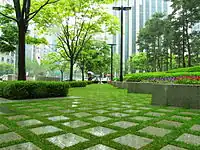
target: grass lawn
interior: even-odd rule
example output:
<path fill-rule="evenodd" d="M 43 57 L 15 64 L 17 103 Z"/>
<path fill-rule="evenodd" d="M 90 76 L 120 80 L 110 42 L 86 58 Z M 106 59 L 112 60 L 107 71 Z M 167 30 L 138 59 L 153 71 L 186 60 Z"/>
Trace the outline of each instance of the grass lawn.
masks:
<path fill-rule="evenodd" d="M 81 97 L 80 99 L 61 99 L 45 101 L 33 101 L 8 103 L 0 104 L 0 150 L 14 150 L 18 149 L 29 150 L 57 150 L 61 149 L 80 150 L 114 150 L 142 149 L 149 150 L 182 150 L 186 149 L 195 150 L 200 150 L 200 111 L 198 110 L 183 109 L 179 108 L 151 106 L 151 95 L 137 94 L 128 94 L 126 90 L 118 89 L 105 84 L 103 85 L 90 85 L 85 88 L 75 88 L 69 90 L 69 95 Z"/>

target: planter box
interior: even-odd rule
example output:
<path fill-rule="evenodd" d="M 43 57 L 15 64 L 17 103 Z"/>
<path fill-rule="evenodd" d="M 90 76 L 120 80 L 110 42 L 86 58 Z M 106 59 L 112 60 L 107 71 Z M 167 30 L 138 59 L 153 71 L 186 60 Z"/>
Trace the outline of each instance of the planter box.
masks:
<path fill-rule="evenodd" d="M 152 105 L 164 105 L 180 107 L 188 108 L 199 109 L 200 107 L 200 85 L 190 85 L 178 84 L 174 85 L 160 84 L 156 84 L 155 83 L 154 88 L 152 91 Z"/>
<path fill-rule="evenodd" d="M 149 83 L 135 82 L 127 82 L 128 86 L 128 93 L 139 93 L 148 94 L 152 94 L 153 84 L 154 83 Z"/>
<path fill-rule="evenodd" d="M 189 108 L 198 109 L 200 108 L 200 85 L 195 85 L 175 84 L 160 84 L 152 83 L 132 82 L 127 82 L 128 88 L 128 92 L 131 93 L 135 93 L 152 94 L 152 105 L 172 106 L 179 107 Z"/>
<path fill-rule="evenodd" d="M 128 84 L 127 83 L 129 82 L 125 82 L 115 81 L 111 83 L 112 85 L 121 89 L 127 89 L 128 88 Z"/>

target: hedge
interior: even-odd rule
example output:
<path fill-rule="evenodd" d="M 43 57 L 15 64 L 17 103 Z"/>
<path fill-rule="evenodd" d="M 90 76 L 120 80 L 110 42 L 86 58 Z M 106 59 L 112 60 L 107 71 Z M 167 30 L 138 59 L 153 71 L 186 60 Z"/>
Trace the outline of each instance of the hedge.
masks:
<path fill-rule="evenodd" d="M 180 68 L 167 71 L 167 73 L 171 73 L 182 72 L 200 72 L 200 66 L 194 66 L 194 67 Z"/>
<path fill-rule="evenodd" d="M 70 87 L 74 88 L 75 87 L 87 87 L 85 86 L 89 83 L 86 81 L 70 81 L 68 82 L 67 80 L 67 84 L 68 83 Z M 66 82 L 65 81 L 65 83 L 66 83 Z"/>
<path fill-rule="evenodd" d="M 181 79 L 183 80 L 178 80 L 173 83 L 180 84 L 199 84 L 200 86 L 200 81 L 198 80 L 193 80 L 185 79 Z"/>
<path fill-rule="evenodd" d="M 69 84 L 62 82 L 49 82 L 31 81 L 13 81 L 11 82 L 1 82 L 0 84 L 0 88 L 1 94 L 0 96 L 9 99 L 30 99 L 39 98 L 58 97 L 62 97 L 67 96 L 69 87 Z"/>
<path fill-rule="evenodd" d="M 144 80 L 147 80 L 151 78 L 158 78 L 169 77 L 167 78 L 174 77 L 189 76 L 200 76 L 200 72 L 180 72 L 174 73 L 158 72 L 151 72 L 149 73 L 140 73 L 130 74 L 126 75 L 124 79 L 127 81 L 132 82 L 140 82 Z"/>

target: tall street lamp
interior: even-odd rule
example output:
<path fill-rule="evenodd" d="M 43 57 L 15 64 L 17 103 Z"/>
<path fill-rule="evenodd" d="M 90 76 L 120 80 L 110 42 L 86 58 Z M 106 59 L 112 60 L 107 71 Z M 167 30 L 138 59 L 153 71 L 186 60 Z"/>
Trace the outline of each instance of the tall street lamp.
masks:
<path fill-rule="evenodd" d="M 111 81 L 113 81 L 113 47 L 117 44 L 107 44 L 111 46 Z"/>
<path fill-rule="evenodd" d="M 113 7 L 113 10 L 116 10 L 121 11 L 121 44 L 120 48 L 121 46 L 121 50 L 120 65 L 120 81 L 123 81 L 123 11 L 127 11 L 131 9 L 131 7 L 126 7 L 122 6 L 120 7 Z"/>

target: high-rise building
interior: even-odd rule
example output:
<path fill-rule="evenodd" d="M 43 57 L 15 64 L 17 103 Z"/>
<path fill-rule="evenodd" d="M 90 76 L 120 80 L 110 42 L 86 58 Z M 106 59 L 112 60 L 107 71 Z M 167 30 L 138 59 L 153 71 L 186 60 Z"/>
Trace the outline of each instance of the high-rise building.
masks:
<path fill-rule="evenodd" d="M 0 63 L 6 63 L 13 64 L 14 66 L 15 60 L 15 53 L 14 52 L 10 52 L 9 54 L 9 52 L 3 53 L 0 52 Z M 11 4 L 12 0 L 0 0 L 0 5 L 2 5 Z M 0 33 L 1 35 L 1 30 Z"/>
<path fill-rule="evenodd" d="M 165 0 L 120 0 L 114 4 L 114 6 L 122 6 L 120 5 L 132 7 L 131 8 L 131 10 L 122 12 L 124 13 L 124 28 L 123 35 L 124 43 L 123 48 L 124 60 L 128 60 L 129 57 L 133 54 L 137 53 L 138 51 L 138 47 L 136 43 L 138 34 L 140 29 L 144 26 L 146 21 L 151 18 L 152 15 L 158 12 L 169 14 L 169 3 Z M 121 36 L 119 31 L 117 35 L 113 37 L 113 43 L 117 44 L 115 52 L 120 54 L 120 42 Z M 119 17 L 120 19 L 120 11 L 117 11 L 113 10 L 113 14 Z"/>

